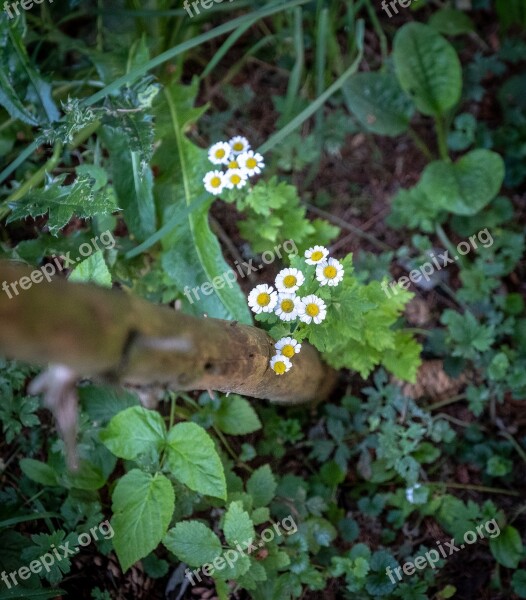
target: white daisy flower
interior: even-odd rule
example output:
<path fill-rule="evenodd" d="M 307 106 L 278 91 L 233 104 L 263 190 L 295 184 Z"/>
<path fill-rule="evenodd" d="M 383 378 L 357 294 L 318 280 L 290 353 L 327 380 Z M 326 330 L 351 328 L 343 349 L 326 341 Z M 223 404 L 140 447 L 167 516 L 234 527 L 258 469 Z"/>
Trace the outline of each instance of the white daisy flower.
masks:
<path fill-rule="evenodd" d="M 294 294 L 284 293 L 279 293 L 277 304 L 275 311 L 276 315 L 283 321 L 290 321 L 295 320 L 298 316 L 298 312 L 301 302 L 300 298 Z"/>
<path fill-rule="evenodd" d="M 237 157 L 237 161 L 241 168 L 247 171 L 248 176 L 253 176 L 253 175 L 261 173 L 261 170 L 265 167 L 264 160 L 262 155 L 251 150 L 241 154 Z"/>
<path fill-rule="evenodd" d="M 235 155 L 230 155 L 230 156 L 227 163 L 226 162 L 227 169 L 240 169 L 240 166 Z"/>
<path fill-rule="evenodd" d="M 237 168 L 229 168 L 224 175 L 225 179 L 225 186 L 229 189 L 237 188 L 239 189 L 245 186 L 247 182 L 247 175 L 245 171 L 241 169 Z"/>
<path fill-rule="evenodd" d="M 204 186 L 207 191 L 213 195 L 217 195 L 221 193 L 226 185 L 226 181 L 223 172 L 217 170 L 208 172 L 203 179 Z"/>
<path fill-rule="evenodd" d="M 301 321 L 310 324 L 313 320 L 316 325 L 320 323 L 325 319 L 327 312 L 326 303 L 316 295 L 312 294 L 301 299 L 301 302 L 298 309 L 299 317 Z"/>
<path fill-rule="evenodd" d="M 290 360 L 285 356 L 278 354 L 271 358 L 270 363 L 270 367 L 274 370 L 276 374 L 281 375 L 290 370 L 292 364 Z"/>
<path fill-rule="evenodd" d="M 325 260 L 329 253 L 328 249 L 322 246 L 317 245 L 307 250 L 306 250 L 304 255 L 306 259 L 306 263 L 310 265 L 315 265 Z"/>
<path fill-rule="evenodd" d="M 302 272 L 295 268 L 285 268 L 279 272 L 276 278 L 275 283 L 278 292 L 285 293 L 293 293 L 297 291 L 300 286 L 304 283 L 304 276 Z"/>
<path fill-rule="evenodd" d="M 253 312 L 257 314 L 262 313 L 268 313 L 273 311 L 277 303 L 278 297 L 277 292 L 270 286 L 266 284 L 260 284 L 251 291 L 248 297 L 248 303 Z"/>
<path fill-rule="evenodd" d="M 329 259 L 318 264 L 316 268 L 316 278 L 320 283 L 321 286 L 327 285 L 332 286 L 336 286 L 342 281 L 344 274 L 344 270 L 342 264 L 337 260 L 333 258 L 329 258 Z"/>
<path fill-rule="evenodd" d="M 232 152 L 230 146 L 227 142 L 217 142 L 211 146 L 208 153 L 208 157 L 210 161 L 214 164 L 218 165 L 227 163 Z"/>
<path fill-rule="evenodd" d="M 229 145 L 232 153 L 236 155 L 246 152 L 251 148 L 250 144 L 246 137 L 240 136 L 236 136 L 229 140 Z"/>
<path fill-rule="evenodd" d="M 291 337 L 284 337 L 276 342 L 275 347 L 278 353 L 290 359 L 301 350 L 301 345 L 298 341 Z"/>

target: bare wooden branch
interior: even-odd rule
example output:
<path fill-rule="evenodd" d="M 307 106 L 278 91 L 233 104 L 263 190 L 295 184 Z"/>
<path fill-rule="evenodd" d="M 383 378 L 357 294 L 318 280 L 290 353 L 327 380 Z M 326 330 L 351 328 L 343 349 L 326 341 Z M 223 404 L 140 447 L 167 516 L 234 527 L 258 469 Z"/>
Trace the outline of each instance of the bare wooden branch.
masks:
<path fill-rule="evenodd" d="M 277 402 L 292 404 L 326 399 L 336 380 L 336 373 L 322 362 L 316 349 L 306 343 L 294 358 L 293 368 L 280 377 L 269 368 L 269 360 L 275 352 L 272 339 L 261 329 L 223 320 L 193 317 L 164 306 L 158 306 L 120 290 L 109 290 L 86 284 L 77 284 L 58 279 L 49 282 L 24 284 L 25 290 L 18 284 L 18 296 L 11 291 L 12 299 L 4 290 L 0 290 L 0 355 L 37 364 L 54 363 L 68 366 L 81 376 L 141 385 L 162 385 L 177 390 L 213 390 L 236 393 Z M 28 278 L 30 269 L 0 260 L 0 281 L 19 282 L 24 277 Z"/>

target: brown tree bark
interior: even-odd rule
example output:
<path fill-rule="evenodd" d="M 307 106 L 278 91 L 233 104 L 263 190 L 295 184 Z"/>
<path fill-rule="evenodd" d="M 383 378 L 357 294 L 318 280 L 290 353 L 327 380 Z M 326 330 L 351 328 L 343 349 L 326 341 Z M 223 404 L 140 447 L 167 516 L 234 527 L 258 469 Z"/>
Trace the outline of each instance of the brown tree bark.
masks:
<path fill-rule="evenodd" d="M 32 283 L 23 280 L 24 290 L 17 284 L 18 296 L 10 289 L 11 299 L 4 289 L 0 289 L 0 355 L 36 364 L 53 363 L 68 366 L 80 376 L 138 385 L 161 385 L 176 390 L 213 390 L 236 393 L 277 402 L 290 404 L 325 400 L 334 386 L 337 374 L 322 362 L 316 349 L 306 343 L 294 358 L 292 370 L 280 377 L 269 368 L 269 360 L 274 353 L 273 340 L 261 329 L 232 322 L 210 318 L 197 318 L 166 307 L 156 305 L 122 291 L 105 289 L 93 285 L 70 283 L 60 278 L 50 282 Z M 0 260 L 0 282 L 20 282 L 21 277 L 29 277 L 30 269 Z"/>

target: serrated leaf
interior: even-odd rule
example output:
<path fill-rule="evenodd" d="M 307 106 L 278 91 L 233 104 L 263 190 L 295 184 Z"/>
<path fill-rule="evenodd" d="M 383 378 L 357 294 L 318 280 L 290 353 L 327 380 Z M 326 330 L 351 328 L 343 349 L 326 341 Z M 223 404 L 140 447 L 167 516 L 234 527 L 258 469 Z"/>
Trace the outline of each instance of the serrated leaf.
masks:
<path fill-rule="evenodd" d="M 395 35 L 393 54 L 396 73 L 402 89 L 414 100 L 418 109 L 425 115 L 436 116 L 442 115 L 459 101 L 462 88 L 462 72 L 459 59 L 453 46 L 431 27 L 420 23 L 410 23 L 403 26 Z"/>
<path fill-rule="evenodd" d="M 112 418 L 108 425 L 100 434 L 100 439 L 111 452 L 121 458 L 132 460 L 142 454 L 158 456 L 164 446 L 166 437 L 166 427 L 160 414 L 156 411 L 146 409 L 141 406 L 135 406 L 122 411 Z"/>
<path fill-rule="evenodd" d="M 253 524 L 248 513 L 243 508 L 243 504 L 239 501 L 231 502 L 225 516 L 223 526 L 223 530 L 227 541 L 232 547 L 237 543 L 241 543 L 254 540 L 255 536 L 255 532 Z"/>
<path fill-rule="evenodd" d="M 505 567 L 512 569 L 516 569 L 522 557 L 524 549 L 520 534 L 513 526 L 507 525 L 500 533 L 497 537 L 490 538 L 489 545 L 491 551 L 498 563 Z"/>
<path fill-rule="evenodd" d="M 235 394 L 222 397 L 220 407 L 214 415 L 214 420 L 218 428 L 225 433 L 231 435 L 245 435 L 261 429 L 261 423 L 257 414 L 249 402 L 244 398 Z"/>
<path fill-rule="evenodd" d="M 256 508 L 266 506 L 269 504 L 274 497 L 277 487 L 277 483 L 269 465 L 264 465 L 254 471 L 247 482 L 247 492 L 253 497 L 253 506 Z"/>
<path fill-rule="evenodd" d="M 375 73 L 359 73 L 350 78 L 345 85 L 346 93 L 345 97 L 347 105 L 360 122 L 367 130 L 380 135 L 397 136 L 404 132 L 408 129 L 411 118 L 414 112 L 414 104 L 403 92 L 394 76 L 390 74 L 374 72 Z"/>
<path fill-rule="evenodd" d="M 215 448 L 214 443 L 205 430 L 196 424 L 187 422 L 175 425 L 169 432 L 167 437 L 166 462 L 173 476 L 191 489 L 201 494 L 226 499 L 226 483 L 223 466 Z"/>
<path fill-rule="evenodd" d="M 123 571 L 125 571 L 136 562 L 154 550 L 161 541 L 166 532 L 175 508 L 175 497 L 172 484 L 165 476 L 159 473 L 153 475 L 134 469 L 122 477 L 118 482 L 113 493 L 112 504 L 114 515 L 111 521 L 114 532 L 113 544 Z"/>
<path fill-rule="evenodd" d="M 113 198 L 104 191 L 93 192 L 92 186 L 93 180 L 89 177 L 82 175 L 71 185 L 62 185 L 67 175 L 61 175 L 53 180 L 49 180 L 43 188 L 31 190 L 22 200 L 8 204 L 12 211 L 7 220 L 8 223 L 31 216 L 36 218 L 49 212 L 47 225 L 51 234 L 57 236 L 59 230 L 66 226 L 73 216 L 86 219 L 98 215 L 110 213 L 117 209 Z"/>
<path fill-rule="evenodd" d="M 199 567 L 206 563 L 210 563 L 222 553 L 222 546 L 220 541 L 216 534 L 208 527 L 202 523 L 194 520 L 195 521 L 185 521 L 177 523 L 173 528 L 169 530 L 163 540 L 163 544 L 181 560 L 193 567 Z"/>
<path fill-rule="evenodd" d="M 112 283 L 112 279 L 111 274 L 105 262 L 102 250 L 98 250 L 89 257 L 78 264 L 73 270 L 68 279 L 69 281 L 76 282 L 91 282 L 104 287 L 111 287 Z"/>

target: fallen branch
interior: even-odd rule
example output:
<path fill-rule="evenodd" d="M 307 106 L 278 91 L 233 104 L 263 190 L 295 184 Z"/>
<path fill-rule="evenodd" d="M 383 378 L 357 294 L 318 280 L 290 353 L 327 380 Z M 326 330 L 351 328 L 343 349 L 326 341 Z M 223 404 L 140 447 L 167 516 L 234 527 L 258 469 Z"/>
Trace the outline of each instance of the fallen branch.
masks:
<path fill-rule="evenodd" d="M 38 364 L 50 363 L 67 366 L 79 376 L 104 380 L 112 383 L 170 387 L 175 390 L 217 390 L 225 393 L 232 392 L 281 403 L 292 404 L 326 399 L 336 381 L 336 373 L 321 362 L 318 352 L 306 343 L 295 358 L 293 369 L 279 377 L 269 367 L 269 360 L 274 353 L 273 340 L 261 329 L 232 322 L 209 318 L 196 318 L 163 306 L 158 306 L 122 291 L 104 289 L 92 285 L 71 283 L 57 278 L 50 282 L 34 283 L 24 291 L 18 284 L 18 295 L 0 290 L 0 356 Z M 15 282 L 29 275 L 30 269 L 0 260 L 0 281 Z"/>

